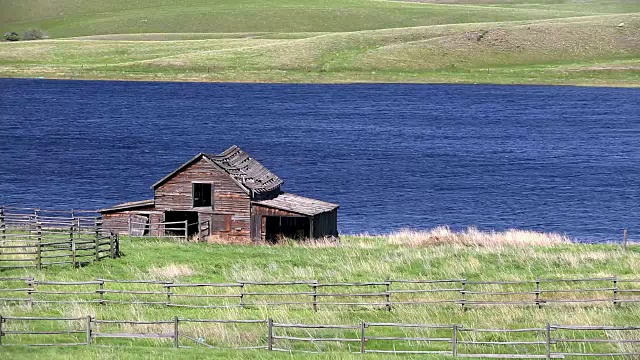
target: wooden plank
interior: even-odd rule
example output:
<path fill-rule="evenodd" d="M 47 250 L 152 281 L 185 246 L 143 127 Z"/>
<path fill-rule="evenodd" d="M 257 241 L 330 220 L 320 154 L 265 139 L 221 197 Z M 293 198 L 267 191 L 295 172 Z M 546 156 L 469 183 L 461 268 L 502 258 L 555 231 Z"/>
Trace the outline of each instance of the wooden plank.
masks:
<path fill-rule="evenodd" d="M 324 341 L 333 342 L 359 342 L 362 341 L 358 338 L 359 339 L 349 338 L 307 338 L 288 336 L 272 336 L 273 339 L 280 339 L 296 341 L 322 342 Z"/>
<path fill-rule="evenodd" d="M 294 328 L 317 329 L 360 329 L 360 325 L 338 325 L 316 324 L 293 324 L 277 323 L 273 323 L 273 327 L 284 328 Z"/>
<path fill-rule="evenodd" d="M 93 336 L 95 338 L 125 338 L 146 339 L 172 339 L 175 335 L 172 333 L 94 333 Z"/>

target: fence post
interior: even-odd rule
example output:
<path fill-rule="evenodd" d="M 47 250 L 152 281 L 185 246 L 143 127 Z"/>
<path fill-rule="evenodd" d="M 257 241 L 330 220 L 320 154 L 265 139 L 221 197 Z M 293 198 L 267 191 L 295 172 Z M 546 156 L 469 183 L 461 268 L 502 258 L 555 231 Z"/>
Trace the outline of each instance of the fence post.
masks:
<path fill-rule="evenodd" d="M 465 279 L 461 281 L 461 295 L 462 297 L 461 302 L 462 310 L 465 311 L 466 311 L 465 302 L 466 304 L 466 279 Z"/>
<path fill-rule="evenodd" d="M 540 297 L 540 280 L 538 275 L 536 278 L 536 289 L 535 302 L 539 309 L 541 308 Z"/>
<path fill-rule="evenodd" d="M 364 354 L 366 351 L 366 339 L 365 334 L 366 324 L 367 323 L 363 322 L 361 324 L 361 336 L 360 349 L 360 353 Z"/>
<path fill-rule="evenodd" d="M 92 319 L 90 315 L 87 318 L 87 326 L 86 335 L 87 345 L 91 345 L 91 325 Z"/>
<path fill-rule="evenodd" d="M 42 228 L 37 211 L 35 214 L 36 229 L 37 239 L 37 264 L 36 264 L 38 269 L 42 269 L 42 260 L 41 256 L 42 256 L 41 250 L 42 238 Z"/>
<path fill-rule="evenodd" d="M 114 235 L 112 231 L 109 235 L 109 248 L 110 258 L 114 259 L 116 258 L 115 254 L 115 250 Z"/>
<path fill-rule="evenodd" d="M 188 220 L 185 220 L 184 223 L 184 227 L 185 231 L 184 240 L 187 241 L 188 241 Z"/>
<path fill-rule="evenodd" d="M 170 283 L 166 283 L 165 286 L 167 298 L 167 306 L 170 306 L 171 302 L 171 291 L 172 289 L 169 285 L 173 284 L 173 282 L 168 282 Z"/>
<path fill-rule="evenodd" d="M 113 233 L 115 245 L 115 258 L 120 257 L 120 249 L 119 235 L 120 234 L 116 233 L 114 235 Z"/>
<path fill-rule="evenodd" d="M 613 305 L 615 306 L 619 304 L 618 301 L 618 278 L 616 275 L 613 280 Z"/>
<path fill-rule="evenodd" d="M 2 207 L 0 207 L 0 231 L 2 238 L 3 241 L 6 240 L 6 230 L 5 217 L 4 208 Z"/>
<path fill-rule="evenodd" d="M 546 344 L 545 342 L 546 348 L 546 357 L 547 359 L 551 359 L 551 327 L 549 323 L 547 323 L 546 326 Z"/>
<path fill-rule="evenodd" d="M 74 216 L 71 220 L 71 224 L 69 228 L 69 237 L 71 241 L 74 239 L 74 228 L 76 221 L 75 217 Z"/>
<path fill-rule="evenodd" d="M 2 337 L 4 336 L 3 333 L 3 323 L 4 321 L 2 316 L 0 314 L 0 346 L 2 346 Z"/>
<path fill-rule="evenodd" d="M 177 348 L 179 347 L 179 320 L 177 316 L 175 316 L 174 319 L 174 347 Z"/>
<path fill-rule="evenodd" d="M 72 258 L 72 264 L 73 268 L 75 268 L 77 267 L 76 258 L 76 253 L 77 255 L 76 248 L 76 244 L 74 240 L 72 238 L 71 242 Z"/>
<path fill-rule="evenodd" d="M 131 237 L 132 229 L 132 217 L 130 213 L 128 216 L 128 231 L 127 233 L 129 237 Z"/>
<path fill-rule="evenodd" d="M 28 292 L 29 299 L 28 300 L 29 305 L 30 309 L 32 307 L 34 302 L 33 295 L 33 291 L 35 291 L 36 290 L 35 285 L 35 280 L 34 278 L 31 278 L 27 279 L 27 285 L 29 289 Z"/>
<path fill-rule="evenodd" d="M 390 287 L 391 283 L 390 281 L 390 277 L 387 277 L 386 282 L 386 289 L 385 293 L 386 307 L 387 311 L 391 311 L 391 298 Z"/>
<path fill-rule="evenodd" d="M 41 257 L 42 255 L 41 248 L 41 244 L 39 241 L 37 244 L 36 266 L 38 270 L 42 269 L 42 261 Z"/>
<path fill-rule="evenodd" d="M 100 247 L 100 218 L 96 216 L 95 221 L 95 253 L 96 257 L 95 260 L 98 261 L 100 260 L 99 245 Z"/>
<path fill-rule="evenodd" d="M 624 250 L 626 251 L 628 248 L 628 233 L 627 229 L 624 229 L 623 232 L 623 236 Z"/>
<path fill-rule="evenodd" d="M 458 355 L 458 325 L 456 324 L 454 324 L 452 330 L 452 340 L 451 338 L 452 346 L 452 353 L 453 357 L 457 357 Z"/>
<path fill-rule="evenodd" d="M 317 294 L 318 288 L 318 282 L 316 279 L 313 284 L 310 285 L 313 287 L 313 304 L 312 302 L 313 307 L 313 311 L 316 312 L 318 311 L 318 292 Z"/>
<path fill-rule="evenodd" d="M 105 304 L 104 297 L 104 283 L 105 283 L 103 279 L 100 279 L 99 282 L 100 301 L 100 305 L 104 305 Z"/>
<path fill-rule="evenodd" d="M 242 283 L 239 283 L 240 287 L 239 300 L 239 304 L 240 308 L 244 308 L 244 285 L 246 284 Z"/>
<path fill-rule="evenodd" d="M 268 329 L 268 336 L 267 349 L 268 351 L 272 351 L 273 349 L 273 321 L 270 317 L 267 321 Z"/>

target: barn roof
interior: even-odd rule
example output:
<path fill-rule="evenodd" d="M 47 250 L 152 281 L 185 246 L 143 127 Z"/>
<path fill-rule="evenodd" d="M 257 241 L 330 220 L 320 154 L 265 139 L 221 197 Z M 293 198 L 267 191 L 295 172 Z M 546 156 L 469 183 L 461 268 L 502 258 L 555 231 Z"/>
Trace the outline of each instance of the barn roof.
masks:
<path fill-rule="evenodd" d="M 271 172 L 256 160 L 237 146 L 233 145 L 222 153 L 218 155 L 208 154 L 204 154 L 207 158 L 219 166 L 237 181 L 249 189 L 257 193 L 262 193 L 271 191 L 278 188 L 283 182 L 280 178 Z"/>
<path fill-rule="evenodd" d="M 339 205 L 305 197 L 288 193 L 283 193 L 272 199 L 252 202 L 255 204 L 304 215 L 311 216 L 335 210 L 339 207 Z"/>
<path fill-rule="evenodd" d="M 154 184 L 152 188 L 156 188 L 166 182 L 181 170 L 202 157 L 204 157 L 229 175 L 242 187 L 248 192 L 261 193 L 269 192 L 278 188 L 283 182 L 280 178 L 267 169 L 255 159 L 237 146 L 233 145 L 219 155 L 202 153 L 199 154 Z"/>
<path fill-rule="evenodd" d="M 128 210 L 144 207 L 154 206 L 155 202 L 152 198 L 151 200 L 146 200 L 129 202 L 116 205 L 112 207 L 98 210 L 101 213 L 117 211 Z"/>

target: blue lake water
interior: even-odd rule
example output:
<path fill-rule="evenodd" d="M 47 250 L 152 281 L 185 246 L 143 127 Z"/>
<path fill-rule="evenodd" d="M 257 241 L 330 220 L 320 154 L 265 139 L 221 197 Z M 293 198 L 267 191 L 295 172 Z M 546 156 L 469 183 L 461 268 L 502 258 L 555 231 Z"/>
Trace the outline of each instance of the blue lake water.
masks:
<path fill-rule="evenodd" d="M 199 152 L 219 152 L 236 143 L 285 180 L 284 190 L 341 204 L 339 227 L 342 233 L 382 233 L 405 227 L 428 228 L 446 223 L 456 229 L 474 225 L 482 229 L 522 228 L 565 233 L 581 241 L 619 241 L 623 228 L 630 228 L 631 239 L 640 239 L 640 89 L 623 89 L 532 86 L 442 85 L 300 85 L 109 82 L 0 79 L 0 204 L 29 207 L 90 209 L 153 197 L 149 186 Z"/>

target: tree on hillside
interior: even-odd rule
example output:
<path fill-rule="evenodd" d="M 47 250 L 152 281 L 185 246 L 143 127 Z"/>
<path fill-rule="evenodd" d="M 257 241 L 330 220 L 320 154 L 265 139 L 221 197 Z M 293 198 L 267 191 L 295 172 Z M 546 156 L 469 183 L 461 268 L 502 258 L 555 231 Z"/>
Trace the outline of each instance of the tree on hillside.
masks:
<path fill-rule="evenodd" d="M 8 32 L 4 34 L 3 37 L 6 41 L 17 41 L 21 38 L 19 38 L 19 34 L 15 32 Z"/>
<path fill-rule="evenodd" d="M 43 39 L 47 37 L 46 33 L 40 29 L 32 28 L 31 28 L 26 31 L 25 32 L 23 36 L 23 40 L 36 40 Z"/>

